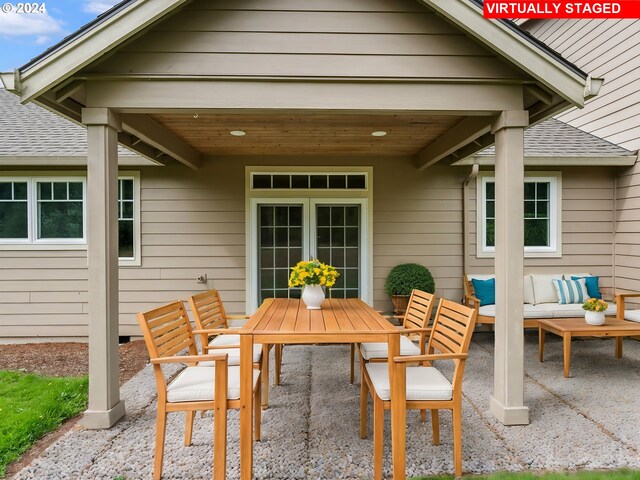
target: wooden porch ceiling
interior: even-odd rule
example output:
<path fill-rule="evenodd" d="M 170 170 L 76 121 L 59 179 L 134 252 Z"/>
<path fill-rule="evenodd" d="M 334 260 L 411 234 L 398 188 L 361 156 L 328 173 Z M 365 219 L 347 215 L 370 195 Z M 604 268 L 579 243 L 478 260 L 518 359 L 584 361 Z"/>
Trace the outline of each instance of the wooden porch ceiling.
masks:
<path fill-rule="evenodd" d="M 432 142 L 461 121 L 464 117 L 454 116 L 410 115 L 311 114 L 156 114 L 150 116 L 201 153 L 207 155 L 363 155 L 408 156 L 416 155 Z M 235 130 L 245 131 L 247 135 L 238 137 L 229 133 Z M 375 137 L 370 134 L 375 131 L 386 131 L 387 136 Z"/>

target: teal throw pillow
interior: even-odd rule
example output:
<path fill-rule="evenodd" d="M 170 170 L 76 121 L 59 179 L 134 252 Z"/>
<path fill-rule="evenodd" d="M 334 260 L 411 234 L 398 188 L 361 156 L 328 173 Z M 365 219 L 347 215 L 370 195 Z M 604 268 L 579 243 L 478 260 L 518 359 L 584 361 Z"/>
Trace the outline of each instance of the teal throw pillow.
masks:
<path fill-rule="evenodd" d="M 480 301 L 480 306 L 491 305 L 495 305 L 495 279 L 491 278 L 486 280 L 482 280 L 473 278 L 471 279 L 474 289 L 476 299 L 477 297 Z"/>
<path fill-rule="evenodd" d="M 589 295 L 591 298 L 602 299 L 602 295 L 599 289 L 599 276 L 594 276 L 580 277 L 572 276 L 571 279 L 573 280 L 577 280 L 584 277 L 586 283 L 586 287 Z"/>

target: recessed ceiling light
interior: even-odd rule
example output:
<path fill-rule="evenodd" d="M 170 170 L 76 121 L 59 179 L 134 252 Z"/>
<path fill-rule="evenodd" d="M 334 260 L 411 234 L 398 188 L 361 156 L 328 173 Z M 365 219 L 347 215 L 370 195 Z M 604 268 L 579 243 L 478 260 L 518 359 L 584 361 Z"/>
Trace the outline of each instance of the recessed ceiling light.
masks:
<path fill-rule="evenodd" d="M 377 137 L 382 137 L 387 135 L 387 132 L 385 131 L 375 131 L 371 133 L 372 136 Z"/>
<path fill-rule="evenodd" d="M 246 132 L 241 130 L 234 130 L 229 132 L 231 135 L 240 137 L 241 136 L 245 136 L 246 134 Z"/>

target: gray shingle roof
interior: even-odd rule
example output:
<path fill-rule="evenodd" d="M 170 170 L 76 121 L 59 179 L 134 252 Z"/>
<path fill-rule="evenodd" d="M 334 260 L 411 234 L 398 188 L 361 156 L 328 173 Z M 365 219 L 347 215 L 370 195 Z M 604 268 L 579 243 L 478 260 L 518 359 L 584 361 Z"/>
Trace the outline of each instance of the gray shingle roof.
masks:
<path fill-rule="evenodd" d="M 35 104 L 20 105 L 19 97 L 0 88 L 0 156 L 23 157 L 85 157 L 87 153 L 87 138 L 86 129 Z M 141 158 L 133 152 L 120 146 L 118 155 L 126 157 Z"/>
<path fill-rule="evenodd" d="M 549 119 L 526 130 L 524 135 L 525 145 L 525 157 L 600 157 L 631 156 L 632 152 L 598 137 L 555 119 Z M 475 155 L 482 156 L 495 156 L 495 148 L 492 146 Z"/>

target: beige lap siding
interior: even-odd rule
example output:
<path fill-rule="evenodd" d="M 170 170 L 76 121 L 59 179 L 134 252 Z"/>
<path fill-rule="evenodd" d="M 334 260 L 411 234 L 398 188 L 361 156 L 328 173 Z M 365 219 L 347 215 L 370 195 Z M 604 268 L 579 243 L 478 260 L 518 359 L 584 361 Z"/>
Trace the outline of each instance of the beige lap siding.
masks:
<path fill-rule="evenodd" d="M 247 0 L 221 1 L 197 0 L 152 29 L 145 35 L 90 69 L 94 73 L 196 75 L 258 77 L 263 76 L 417 78 L 522 78 L 523 74 L 517 71 L 420 4 L 411 0 L 350 0 L 310 2 L 306 0 L 270 0 L 258 2 Z"/>
<path fill-rule="evenodd" d="M 588 101 L 584 109 L 571 109 L 556 118 L 633 151 L 640 148 L 640 77 L 637 73 L 640 66 L 640 57 L 637 52 L 640 47 L 640 19 L 582 20 L 562 20 L 534 20 L 525 24 L 525 28 L 538 38 L 594 77 L 602 77 L 606 80 L 598 96 Z"/>
<path fill-rule="evenodd" d="M 613 257 L 613 224 L 614 170 L 604 167 L 584 168 L 564 167 L 560 169 L 540 168 L 531 171 L 562 171 L 562 257 L 548 258 L 525 258 L 525 273 L 556 273 L 587 272 L 600 276 L 600 287 L 611 288 L 613 284 L 612 273 Z M 469 252 L 467 273 L 486 273 L 493 272 L 493 258 L 476 258 L 476 202 L 475 181 L 470 184 L 470 201 Z"/>
<path fill-rule="evenodd" d="M 616 288 L 620 290 L 640 292 L 640 163 L 621 172 L 617 180 L 616 215 L 616 267 L 615 271 L 616 277 Z"/>

